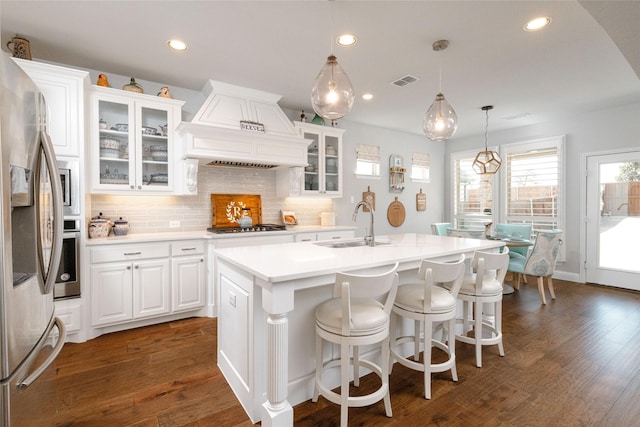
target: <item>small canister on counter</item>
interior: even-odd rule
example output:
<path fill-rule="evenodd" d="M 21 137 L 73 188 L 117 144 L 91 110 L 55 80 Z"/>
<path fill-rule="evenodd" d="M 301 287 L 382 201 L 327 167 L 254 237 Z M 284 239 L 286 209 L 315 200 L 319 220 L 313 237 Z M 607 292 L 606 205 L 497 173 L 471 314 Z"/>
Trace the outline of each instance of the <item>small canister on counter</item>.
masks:
<path fill-rule="evenodd" d="M 88 230 L 89 238 L 104 238 L 108 237 L 110 231 L 112 226 L 111 221 L 107 219 L 102 217 L 102 212 L 100 212 L 98 216 L 92 218 L 89 224 Z"/>
<path fill-rule="evenodd" d="M 130 227 L 128 221 L 124 220 L 121 216 L 118 220 L 114 221 L 113 229 L 115 237 L 116 236 L 122 236 L 127 235 Z"/>

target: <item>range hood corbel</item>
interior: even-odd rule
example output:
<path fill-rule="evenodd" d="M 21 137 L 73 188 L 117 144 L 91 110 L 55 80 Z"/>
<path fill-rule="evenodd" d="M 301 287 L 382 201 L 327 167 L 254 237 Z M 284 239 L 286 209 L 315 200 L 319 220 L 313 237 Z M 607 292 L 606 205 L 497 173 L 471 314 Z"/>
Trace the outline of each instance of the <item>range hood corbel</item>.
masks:
<path fill-rule="evenodd" d="M 197 158 L 201 165 L 269 168 L 286 167 L 307 166 L 307 147 L 312 141 L 305 139 L 298 134 L 290 121 L 277 103 L 281 96 L 257 90 L 240 87 L 217 81 L 209 80 L 202 91 L 206 98 L 191 122 L 182 122 L 177 128 L 178 136 L 182 138 L 183 158 Z M 241 130 L 240 121 L 256 122 L 264 125 L 264 131 Z"/>

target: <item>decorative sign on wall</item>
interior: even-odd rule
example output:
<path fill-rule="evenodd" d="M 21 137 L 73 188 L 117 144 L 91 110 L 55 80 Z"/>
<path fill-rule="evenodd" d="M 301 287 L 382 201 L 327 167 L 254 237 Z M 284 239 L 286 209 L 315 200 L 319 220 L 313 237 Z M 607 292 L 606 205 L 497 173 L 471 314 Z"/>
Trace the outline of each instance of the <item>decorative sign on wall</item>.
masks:
<path fill-rule="evenodd" d="M 250 121 L 240 121 L 240 126 L 241 130 L 245 130 L 264 133 L 265 131 L 264 124 L 256 122 Z"/>
<path fill-rule="evenodd" d="M 404 175 L 406 170 L 403 166 L 403 160 L 402 156 L 393 154 L 390 157 L 389 166 L 390 164 L 390 174 L 389 178 L 390 182 L 390 191 L 395 193 L 399 193 L 403 191 L 404 187 Z"/>
<path fill-rule="evenodd" d="M 422 192 L 422 190 L 420 187 L 420 191 L 416 196 L 416 210 L 419 211 L 426 211 L 426 205 L 427 201 L 426 198 L 426 194 Z"/>
<path fill-rule="evenodd" d="M 370 186 L 368 186 L 367 191 L 363 192 L 362 195 L 362 200 L 367 202 L 371 205 L 375 212 L 375 193 L 370 191 Z M 363 212 L 368 212 L 369 210 L 366 206 L 362 206 Z"/>

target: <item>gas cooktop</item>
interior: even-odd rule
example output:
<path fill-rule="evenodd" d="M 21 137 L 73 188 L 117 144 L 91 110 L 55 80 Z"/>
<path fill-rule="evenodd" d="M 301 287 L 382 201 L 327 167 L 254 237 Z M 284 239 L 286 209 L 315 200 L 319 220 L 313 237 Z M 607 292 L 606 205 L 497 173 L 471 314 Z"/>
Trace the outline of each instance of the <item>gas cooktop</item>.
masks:
<path fill-rule="evenodd" d="M 242 228 L 240 227 L 209 228 L 208 227 L 207 231 L 217 234 L 234 233 L 249 233 L 258 232 L 279 231 L 286 230 L 285 225 L 277 224 L 256 224 L 251 227 Z"/>

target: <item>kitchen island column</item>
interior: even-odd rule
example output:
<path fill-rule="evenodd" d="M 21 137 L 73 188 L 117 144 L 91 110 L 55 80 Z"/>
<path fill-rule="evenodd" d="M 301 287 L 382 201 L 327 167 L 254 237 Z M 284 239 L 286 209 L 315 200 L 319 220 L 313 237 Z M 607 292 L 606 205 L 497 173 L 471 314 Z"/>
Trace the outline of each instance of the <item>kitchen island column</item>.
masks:
<path fill-rule="evenodd" d="M 288 377 L 288 359 L 289 355 L 288 340 L 289 322 L 286 313 L 294 309 L 294 290 L 291 284 L 275 287 L 270 283 L 258 278 L 255 283 L 262 288 L 262 308 L 267 313 L 266 328 L 266 356 L 267 361 L 266 384 L 267 401 L 262 404 L 261 424 L 270 427 L 293 426 L 293 408 L 287 399 Z"/>

